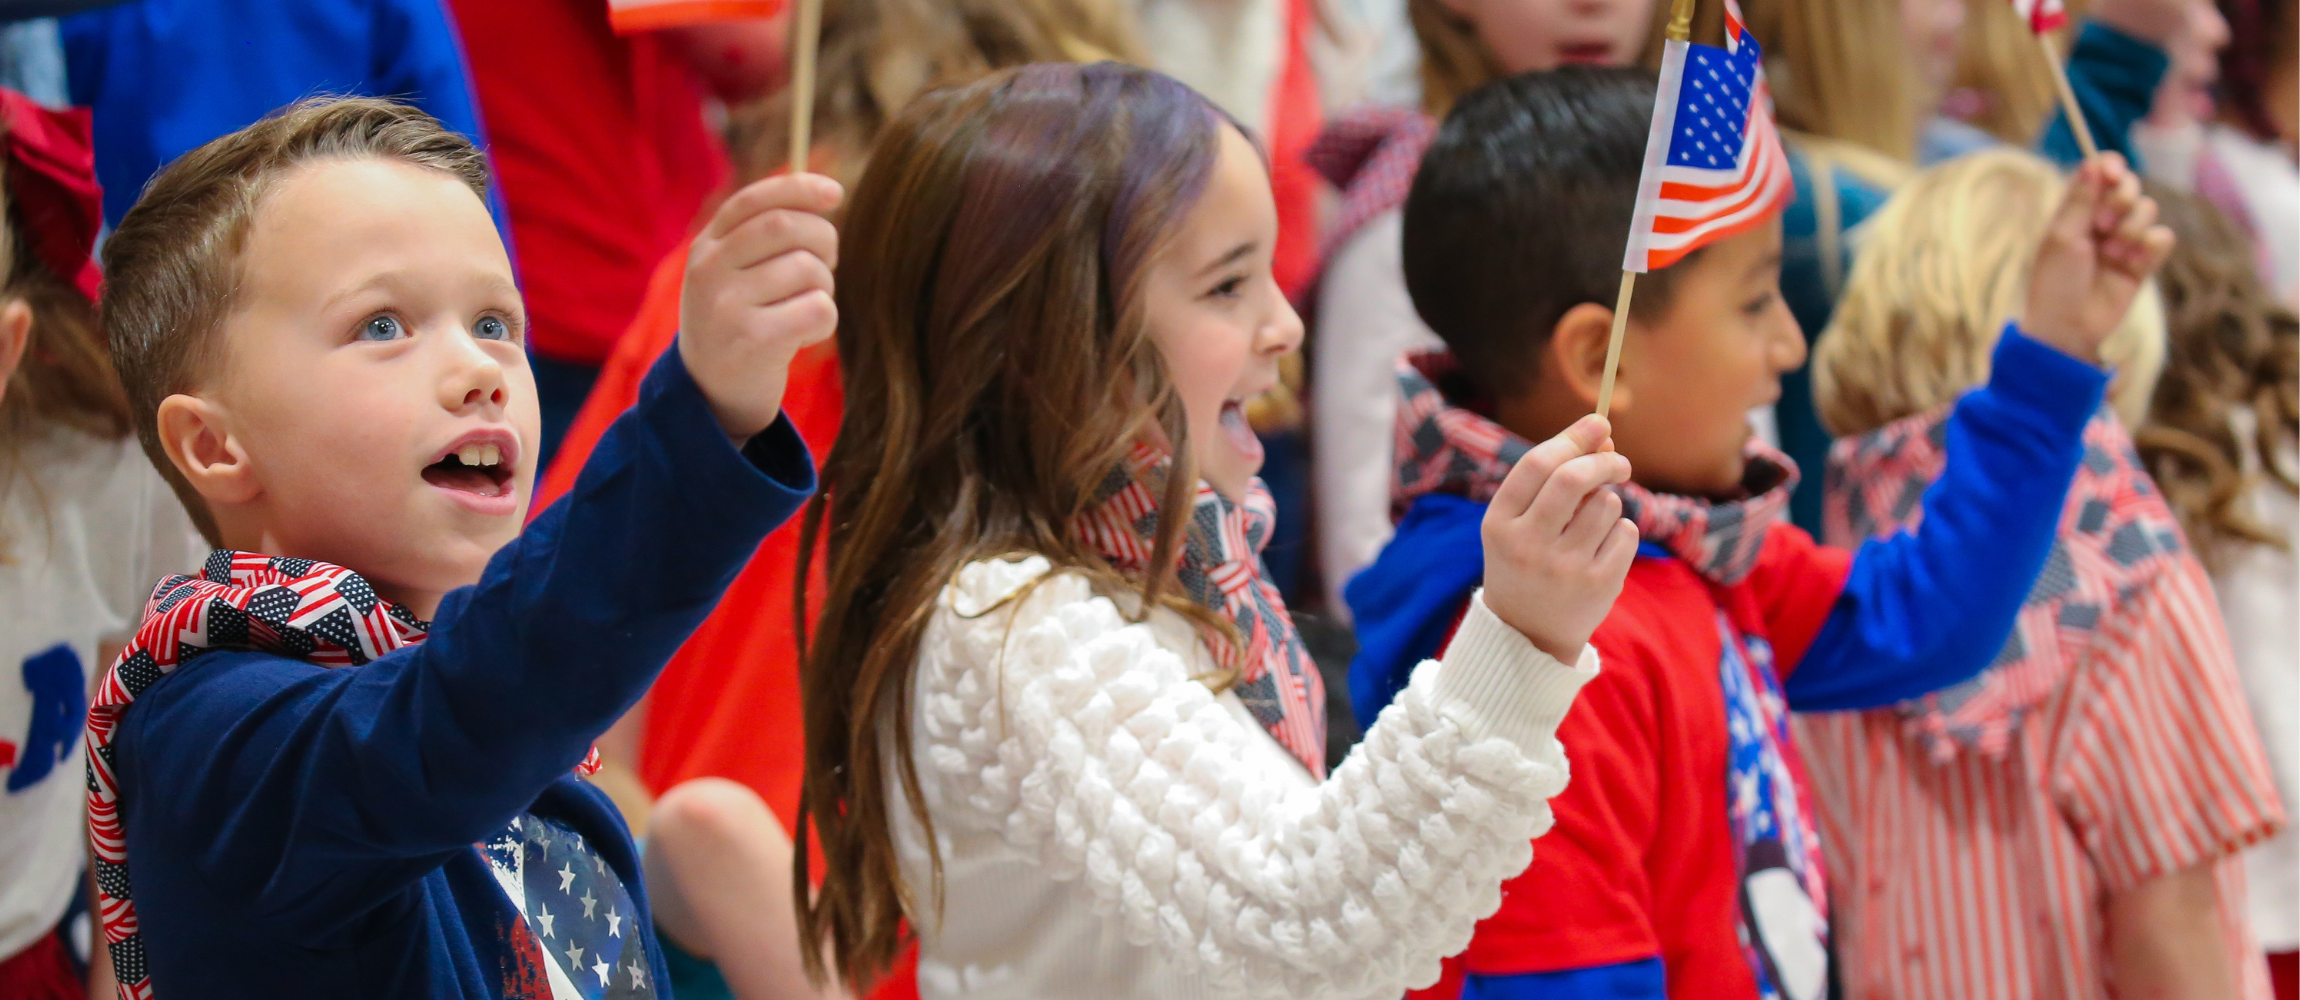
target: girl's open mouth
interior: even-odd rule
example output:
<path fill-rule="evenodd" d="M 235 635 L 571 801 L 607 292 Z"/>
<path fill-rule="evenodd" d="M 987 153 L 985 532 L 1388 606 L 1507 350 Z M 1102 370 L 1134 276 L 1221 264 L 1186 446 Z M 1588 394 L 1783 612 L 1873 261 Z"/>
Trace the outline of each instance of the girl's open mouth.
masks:
<path fill-rule="evenodd" d="M 1241 402 L 1233 400 L 1224 403 L 1220 416 L 1220 422 L 1226 438 L 1240 453 L 1255 462 L 1260 462 L 1264 457 L 1264 448 L 1247 419 Z"/>
<path fill-rule="evenodd" d="M 489 444 L 466 445 L 422 470 L 422 476 L 429 483 L 440 488 L 473 494 L 482 497 L 500 497 L 510 492 L 512 472 L 497 446 Z"/>

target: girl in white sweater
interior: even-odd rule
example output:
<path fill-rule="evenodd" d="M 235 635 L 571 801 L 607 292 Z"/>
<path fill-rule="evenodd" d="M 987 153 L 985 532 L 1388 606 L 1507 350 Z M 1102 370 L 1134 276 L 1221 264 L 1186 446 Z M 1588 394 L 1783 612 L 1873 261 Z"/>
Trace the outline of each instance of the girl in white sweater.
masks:
<path fill-rule="evenodd" d="M 919 100 L 882 134 L 843 226 L 838 298 L 847 413 L 806 528 L 829 549 L 802 680 L 808 745 L 802 810 L 821 843 L 797 855 L 803 931 L 829 950 L 822 967 L 861 987 L 888 967 L 911 932 L 920 940 L 919 991 L 930 997 L 1389 997 L 1430 982 L 1524 865 L 1568 774 L 1554 726 L 1598 665 L 1584 642 L 1616 596 L 1637 542 L 1607 486 L 1628 475 L 1595 417 L 1526 453 L 1484 523 L 1488 581 L 1442 661 L 1425 664 L 1346 761 L 1326 774 L 1320 679 L 1258 559 L 1272 510 L 1240 404 L 1275 383 L 1277 358 L 1298 345 L 1302 328 L 1269 273 L 1276 220 L 1263 162 L 1244 134 L 1191 90 L 1154 72 L 1104 65 L 1027 67 Z"/>

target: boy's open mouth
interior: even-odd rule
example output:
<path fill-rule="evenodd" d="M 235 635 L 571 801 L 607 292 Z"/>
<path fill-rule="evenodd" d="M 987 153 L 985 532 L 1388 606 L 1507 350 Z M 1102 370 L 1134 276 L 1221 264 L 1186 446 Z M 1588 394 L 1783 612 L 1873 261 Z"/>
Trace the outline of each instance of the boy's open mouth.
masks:
<path fill-rule="evenodd" d="M 423 479 L 435 486 L 490 498 L 509 493 L 512 471 L 498 446 L 490 444 L 468 444 L 422 470 Z"/>

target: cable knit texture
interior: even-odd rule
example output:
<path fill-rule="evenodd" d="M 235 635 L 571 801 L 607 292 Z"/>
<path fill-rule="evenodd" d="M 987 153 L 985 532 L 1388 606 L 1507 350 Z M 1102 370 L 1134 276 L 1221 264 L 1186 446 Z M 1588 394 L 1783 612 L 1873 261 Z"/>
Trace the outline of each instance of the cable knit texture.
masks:
<path fill-rule="evenodd" d="M 1569 775 L 1554 728 L 1597 666 L 1593 649 L 1570 667 L 1539 651 L 1475 600 L 1446 661 L 1425 663 L 1348 759 L 1320 784 L 1229 696 L 1195 682 L 1213 663 L 1187 623 L 1163 610 L 1136 624 L 1084 580 L 1035 557 L 970 564 L 945 591 L 922 642 L 913 698 L 913 751 L 945 866 L 943 912 L 917 920 L 925 939 L 919 982 L 925 996 L 1186 996 L 1390 997 L 1437 979 L 1440 959 L 1467 945 L 1475 922 L 1498 908 L 1500 881 L 1523 871 Z M 920 826 L 898 806 L 898 839 L 905 875 L 925 906 L 933 899 Z M 1027 596 L 1001 603 L 1036 580 Z"/>

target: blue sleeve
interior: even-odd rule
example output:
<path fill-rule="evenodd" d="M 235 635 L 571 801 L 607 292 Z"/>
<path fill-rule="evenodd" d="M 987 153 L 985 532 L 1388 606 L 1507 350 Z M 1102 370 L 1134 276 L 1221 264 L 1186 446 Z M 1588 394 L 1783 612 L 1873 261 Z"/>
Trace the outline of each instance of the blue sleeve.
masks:
<path fill-rule="evenodd" d="M 212 653 L 153 684 L 127 715 L 120 748 L 130 831 L 198 840 L 184 849 L 212 889 L 297 941 L 330 934 L 507 822 L 583 759 L 592 741 L 638 700 L 670 657 L 710 611 L 765 535 L 788 518 L 814 487 L 813 464 L 797 432 L 782 419 L 738 452 L 718 425 L 674 350 L 647 375 L 638 404 L 613 424 L 570 491 L 492 558 L 479 582 L 446 595 L 427 640 L 357 667 L 327 669 L 264 653 Z"/>
<path fill-rule="evenodd" d="M 1344 596 L 1351 609 L 1358 646 L 1349 669 L 1349 690 L 1353 711 L 1361 726 L 1368 726 L 1407 683 L 1413 670 L 1422 660 L 1435 656 L 1457 614 L 1480 581 L 1483 573 L 1482 522 L 1486 505 L 1459 496 L 1431 495 L 1418 498 L 1373 564 L 1353 577 L 1344 588 Z"/>
<path fill-rule="evenodd" d="M 1861 709 L 1888 705 L 1960 683 L 1981 672 L 1999 653 L 2055 539 L 2070 483 L 2083 454 L 2082 431 L 2102 402 L 2107 373 L 2034 341 L 2009 325 L 1994 353 L 1991 382 L 1960 399 L 1945 425 L 1947 461 L 1940 477 L 1923 493 L 1920 530 L 1867 541 L 1857 552 L 1847 581 L 1819 634 L 1783 687 L 1792 708 L 1804 711 Z"/>
<path fill-rule="evenodd" d="M 2130 137 L 2131 128 L 2151 111 L 2158 86 L 2169 67 L 2169 58 L 2161 48 L 2097 22 L 2085 22 L 2067 61 L 2068 80 L 2099 148 L 2119 152 L 2140 169 Z M 2064 111 L 2058 114 L 2039 141 L 2042 154 L 2067 167 L 2081 162 L 2082 155 Z"/>
<path fill-rule="evenodd" d="M 1610 965 L 1559 971 L 1501 976 L 1470 975 L 1466 979 L 1460 1000 L 1666 1000 L 1665 973 L 1663 962 L 1657 957 Z"/>

